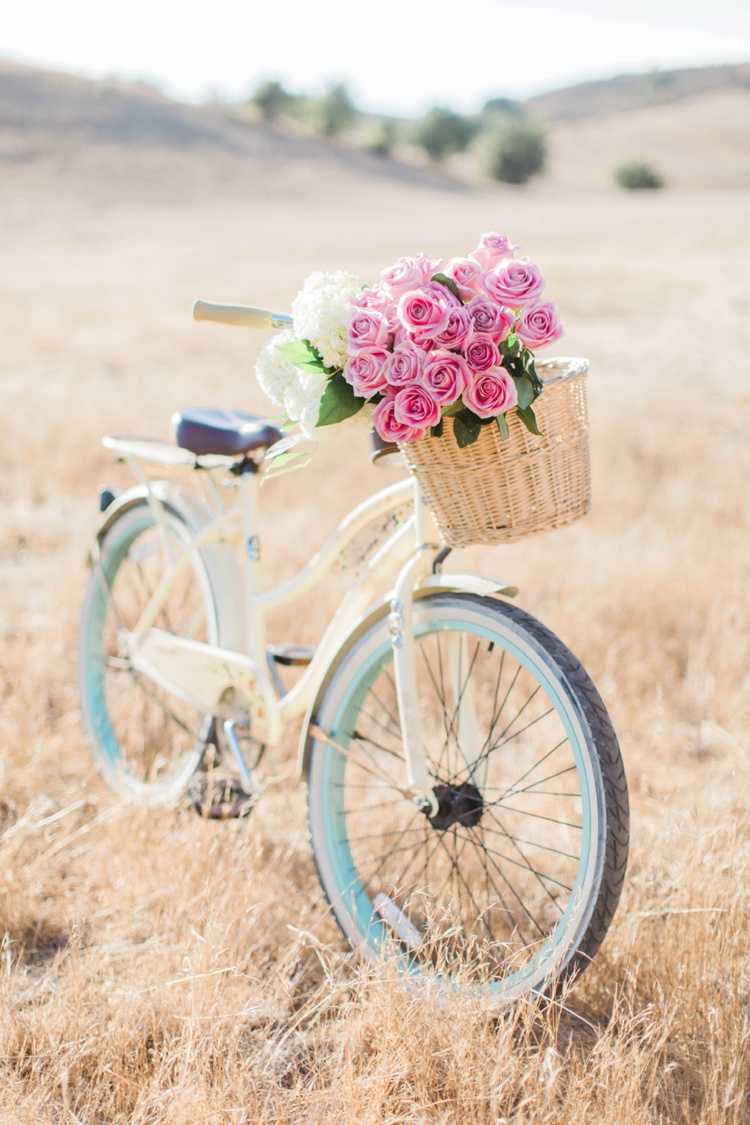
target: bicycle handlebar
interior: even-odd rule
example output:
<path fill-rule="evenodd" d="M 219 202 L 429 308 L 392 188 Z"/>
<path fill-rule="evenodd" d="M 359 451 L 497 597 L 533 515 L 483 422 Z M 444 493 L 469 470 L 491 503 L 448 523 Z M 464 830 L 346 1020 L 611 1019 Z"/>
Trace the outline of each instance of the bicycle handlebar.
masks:
<path fill-rule="evenodd" d="M 292 317 L 285 314 L 275 313 L 269 310 L 239 305 L 220 304 L 197 300 L 193 307 L 193 318 L 197 321 L 208 321 L 258 329 L 281 328 L 292 325 Z"/>

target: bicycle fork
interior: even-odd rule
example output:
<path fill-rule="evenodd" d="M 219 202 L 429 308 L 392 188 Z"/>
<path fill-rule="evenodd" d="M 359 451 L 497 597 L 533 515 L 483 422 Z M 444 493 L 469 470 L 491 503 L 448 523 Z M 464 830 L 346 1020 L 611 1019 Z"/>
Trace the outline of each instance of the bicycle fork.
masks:
<path fill-rule="evenodd" d="M 418 698 L 416 668 L 416 649 L 413 628 L 413 598 L 415 587 L 435 569 L 435 558 L 442 545 L 437 539 L 437 530 L 415 480 L 415 507 L 417 542 L 416 552 L 401 569 L 396 582 L 388 616 L 394 654 L 395 681 L 407 776 L 407 787 L 415 804 L 431 818 L 438 814 L 439 806 L 432 780 L 428 772 Z M 463 683 L 462 665 L 465 661 L 462 637 L 448 634 L 449 665 L 455 710 L 446 738 L 453 734 L 475 781 L 481 784 L 482 779 L 474 776 L 476 771 L 481 772 L 481 751 L 474 702 L 468 679 Z"/>

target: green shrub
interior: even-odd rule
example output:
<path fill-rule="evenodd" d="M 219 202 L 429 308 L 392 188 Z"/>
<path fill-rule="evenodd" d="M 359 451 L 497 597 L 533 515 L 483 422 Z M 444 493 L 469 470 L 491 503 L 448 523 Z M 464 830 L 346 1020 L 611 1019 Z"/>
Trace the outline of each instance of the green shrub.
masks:
<path fill-rule="evenodd" d="M 628 161 L 618 166 L 614 171 L 614 177 L 618 186 L 625 190 L 631 191 L 638 190 L 655 190 L 664 187 L 664 180 L 650 163 L 636 161 Z"/>
<path fill-rule="evenodd" d="M 378 156 L 390 157 L 394 146 L 398 139 L 398 129 L 393 121 L 379 121 L 365 138 L 363 144 L 364 149 Z"/>
<path fill-rule="evenodd" d="M 507 121 L 489 129 L 485 135 L 481 164 L 483 172 L 492 179 L 514 184 L 524 184 L 534 175 L 540 173 L 544 168 L 547 152 L 546 139 L 543 130 L 535 125 Z"/>
<path fill-rule="evenodd" d="M 317 103 L 315 109 L 315 123 L 317 130 L 327 137 L 336 137 L 345 131 L 352 123 L 356 115 L 356 111 L 345 85 L 337 84 L 330 87 L 326 93 Z"/>
<path fill-rule="evenodd" d="M 289 105 L 294 99 L 278 81 L 268 81 L 260 85 L 250 99 L 250 104 L 256 106 L 264 120 L 270 122 L 274 121 L 288 109 Z"/>
<path fill-rule="evenodd" d="M 518 102 L 508 97 L 495 97 L 486 101 L 482 109 L 482 115 L 496 115 L 498 114 L 518 118 L 522 116 L 522 109 Z"/>
<path fill-rule="evenodd" d="M 440 162 L 453 153 L 464 151 L 477 132 L 478 126 L 473 120 L 443 108 L 435 107 L 416 123 L 413 133 L 413 142 L 423 148 L 434 162 Z"/>

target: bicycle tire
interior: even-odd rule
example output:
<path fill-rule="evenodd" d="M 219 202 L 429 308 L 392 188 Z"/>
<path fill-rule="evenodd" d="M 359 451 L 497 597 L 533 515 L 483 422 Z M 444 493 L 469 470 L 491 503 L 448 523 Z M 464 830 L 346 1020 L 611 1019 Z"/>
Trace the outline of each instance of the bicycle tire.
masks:
<path fill-rule="evenodd" d="M 203 757 L 212 729 L 212 717 L 174 696 L 135 670 L 119 648 L 118 628 L 133 629 L 165 568 L 165 547 L 162 532 L 148 503 L 142 499 L 118 514 L 100 541 L 98 560 L 94 560 L 83 600 L 78 639 L 78 679 L 83 724 L 92 756 L 100 776 L 115 792 L 147 807 L 172 803 L 182 795 Z M 155 626 L 211 643 L 218 643 L 217 613 L 206 568 L 197 551 L 164 601 Z M 165 526 L 180 551 L 194 538 L 189 527 L 173 509 L 164 506 Z"/>
<path fill-rule="evenodd" d="M 345 939 L 369 961 L 392 955 L 409 979 L 430 981 L 442 994 L 469 994 L 499 1005 L 529 993 L 543 993 L 589 962 L 599 948 L 616 909 L 625 876 L 629 833 L 627 785 L 617 739 L 601 698 L 579 661 L 555 635 L 524 611 L 500 601 L 461 593 L 440 593 L 415 600 L 414 620 L 419 696 L 427 764 L 442 808 L 432 821 L 397 790 L 406 780 L 392 672 L 392 637 L 383 614 L 340 657 L 319 700 L 314 719 L 344 753 L 311 736 L 308 782 L 308 820 L 313 854 L 324 892 Z M 461 730 L 461 714 L 471 706 L 482 743 L 479 755 Z"/>

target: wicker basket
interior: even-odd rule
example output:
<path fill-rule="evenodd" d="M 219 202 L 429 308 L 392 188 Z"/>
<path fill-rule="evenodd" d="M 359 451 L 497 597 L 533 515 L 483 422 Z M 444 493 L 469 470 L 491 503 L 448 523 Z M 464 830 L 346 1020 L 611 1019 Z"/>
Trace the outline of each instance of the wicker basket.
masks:
<path fill-rule="evenodd" d="M 533 406 L 542 437 L 531 434 L 512 411 L 507 417 L 510 436 L 503 442 L 496 424 L 483 427 L 478 441 L 460 450 L 453 437 L 453 420 L 445 418 L 442 438 L 429 436 L 401 447 L 410 471 L 416 476 L 447 545 L 456 547 L 482 543 L 514 542 L 572 523 L 586 513 L 590 506 L 590 473 L 585 383 L 588 365 L 585 360 L 559 359 L 537 363 L 537 369 L 546 387 Z"/>

